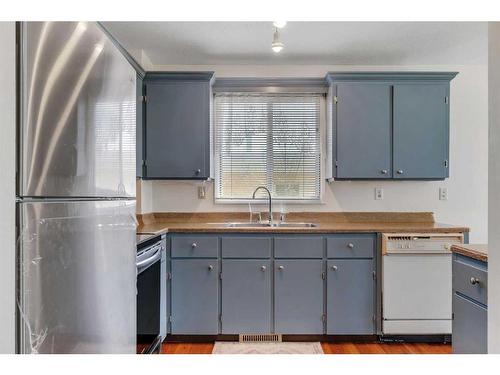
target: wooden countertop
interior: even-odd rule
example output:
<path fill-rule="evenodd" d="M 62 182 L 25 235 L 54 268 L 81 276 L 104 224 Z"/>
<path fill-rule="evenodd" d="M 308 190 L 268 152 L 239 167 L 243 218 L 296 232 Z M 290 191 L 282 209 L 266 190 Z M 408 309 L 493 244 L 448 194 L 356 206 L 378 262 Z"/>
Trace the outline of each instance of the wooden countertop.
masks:
<path fill-rule="evenodd" d="M 415 213 L 409 212 L 405 213 L 397 212 L 345 212 L 341 213 L 323 212 L 315 212 L 287 213 L 286 222 L 312 222 L 318 226 L 304 228 L 296 227 L 292 228 L 262 227 L 227 227 L 224 223 L 233 222 L 249 222 L 249 213 L 236 213 L 157 213 L 138 215 L 138 234 L 184 233 L 188 232 L 197 233 L 309 233 L 368 232 L 387 232 L 433 233 L 470 232 L 468 227 L 436 223 L 432 213 L 426 212 Z"/>
<path fill-rule="evenodd" d="M 483 262 L 488 262 L 488 246 L 485 244 L 464 244 L 456 245 L 456 244 L 451 246 L 451 251 Z"/>

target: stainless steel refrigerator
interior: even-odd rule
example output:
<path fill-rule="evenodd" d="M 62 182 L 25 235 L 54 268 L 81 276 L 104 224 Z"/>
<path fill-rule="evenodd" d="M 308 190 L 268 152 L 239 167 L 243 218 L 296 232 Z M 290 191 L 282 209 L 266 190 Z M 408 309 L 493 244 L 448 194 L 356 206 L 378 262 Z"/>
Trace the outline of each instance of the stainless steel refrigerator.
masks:
<path fill-rule="evenodd" d="M 23 353 L 135 353 L 136 331 L 135 159 L 136 115 L 136 72 L 96 22 L 25 22 L 19 26 L 18 140 L 17 253 L 18 352 Z"/>

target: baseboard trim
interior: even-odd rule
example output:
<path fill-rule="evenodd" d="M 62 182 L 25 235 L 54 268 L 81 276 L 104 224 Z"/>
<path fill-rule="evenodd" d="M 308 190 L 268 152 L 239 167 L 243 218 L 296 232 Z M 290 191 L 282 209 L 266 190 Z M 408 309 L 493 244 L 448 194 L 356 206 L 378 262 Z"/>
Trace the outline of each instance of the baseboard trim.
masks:
<path fill-rule="evenodd" d="M 401 343 L 405 342 L 412 343 L 451 343 L 452 339 L 451 335 L 446 334 L 446 335 L 441 334 L 423 335 L 417 335 L 411 334 L 413 335 L 382 335 L 378 338 L 381 342 L 394 343 L 401 342 Z"/>
<path fill-rule="evenodd" d="M 378 342 L 378 335 L 318 335 L 282 334 L 282 342 L 313 342 L 317 341 L 326 342 Z M 202 342 L 227 341 L 239 341 L 239 335 L 232 335 L 223 334 L 219 335 L 168 335 L 163 342 L 189 342 L 193 343 Z"/>

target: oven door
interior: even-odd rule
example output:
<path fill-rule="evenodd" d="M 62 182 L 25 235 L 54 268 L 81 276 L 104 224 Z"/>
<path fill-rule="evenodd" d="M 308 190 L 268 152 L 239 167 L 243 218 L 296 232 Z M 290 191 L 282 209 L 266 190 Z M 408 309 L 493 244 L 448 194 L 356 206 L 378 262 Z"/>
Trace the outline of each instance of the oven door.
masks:
<path fill-rule="evenodd" d="M 161 261 L 162 251 L 161 246 L 153 246 L 138 254 L 137 263 L 137 270 L 138 274 L 137 281 L 137 354 L 147 354 L 160 353 L 161 349 L 160 323 L 161 303 Z"/>

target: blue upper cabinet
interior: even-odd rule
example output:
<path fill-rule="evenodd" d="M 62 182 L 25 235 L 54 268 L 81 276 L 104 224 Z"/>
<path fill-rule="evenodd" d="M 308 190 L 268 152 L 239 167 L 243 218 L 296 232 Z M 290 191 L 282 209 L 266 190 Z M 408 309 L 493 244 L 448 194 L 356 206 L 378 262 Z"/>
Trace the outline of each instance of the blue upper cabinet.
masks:
<path fill-rule="evenodd" d="M 145 160 L 143 170 L 143 178 L 150 179 L 206 179 L 210 177 L 210 141 L 211 107 L 211 88 L 213 72 L 194 72 L 190 73 L 182 72 L 147 72 L 144 81 L 144 85 L 146 102 L 145 107 Z"/>
<path fill-rule="evenodd" d="M 339 83 L 336 87 L 336 117 L 334 121 L 336 126 L 337 152 L 336 158 L 337 178 L 360 178 L 383 179 L 391 177 L 392 170 L 391 155 L 391 89 L 390 85 L 383 83 L 379 84 L 365 83 Z"/>
<path fill-rule="evenodd" d="M 326 78 L 330 86 L 328 99 L 330 139 L 332 154 L 332 177 L 339 179 L 418 179 L 439 180 L 449 176 L 449 82 L 458 74 L 453 72 L 362 72 L 350 73 L 328 73 Z"/>
<path fill-rule="evenodd" d="M 448 177 L 448 162 L 449 124 L 448 116 L 449 102 L 449 82 L 426 83 L 413 82 L 409 83 L 395 84 L 393 90 L 393 156 L 394 178 L 401 179 L 443 179 Z"/>

